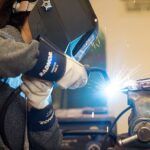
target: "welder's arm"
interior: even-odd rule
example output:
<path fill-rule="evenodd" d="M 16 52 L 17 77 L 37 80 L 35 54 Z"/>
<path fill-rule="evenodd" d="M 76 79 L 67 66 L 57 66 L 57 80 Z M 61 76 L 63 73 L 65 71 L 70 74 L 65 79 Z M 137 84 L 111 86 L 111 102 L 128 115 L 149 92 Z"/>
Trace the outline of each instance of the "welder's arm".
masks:
<path fill-rule="evenodd" d="M 29 136 L 30 150 L 60 150 L 61 145 L 62 141 L 62 134 L 59 127 L 57 119 L 56 119 L 53 124 L 50 128 L 44 131 L 35 131 L 37 132 L 29 130 L 28 135 Z"/>
<path fill-rule="evenodd" d="M 17 42 L 13 40 L 5 39 L 4 39 L 0 37 L 0 77 L 11 77 L 18 76 L 19 74 L 27 72 L 29 70 L 31 70 L 29 74 L 30 75 L 44 80 L 53 81 L 58 81 L 58 84 L 64 88 L 69 88 L 73 89 L 84 86 L 86 84 L 87 80 L 87 76 L 86 71 L 83 65 L 77 63 L 73 60 L 55 53 L 52 54 L 51 47 L 47 46 L 42 43 L 39 47 L 39 42 L 33 40 L 30 44 L 26 44 L 21 42 Z M 53 60 L 53 64 L 48 64 L 52 62 Z M 41 48 L 42 46 L 42 51 L 40 50 Z M 53 56 L 55 57 L 50 57 Z"/>
<path fill-rule="evenodd" d="M 39 51 L 40 51 L 38 60 L 36 64 L 33 69 L 31 69 L 28 73 L 27 71 L 27 75 L 42 79 L 43 80 L 45 80 L 53 82 L 53 81 L 56 82 L 62 87 L 66 89 L 75 89 L 81 87 L 82 87 L 86 84 L 88 79 L 87 72 L 84 66 L 80 63 L 76 61 L 64 54 L 59 51 L 62 51 L 50 42 L 45 41 L 45 39 L 41 38 L 39 41 Z"/>
<path fill-rule="evenodd" d="M 13 77 L 25 72 L 26 72 L 32 68 L 36 63 L 37 61 L 37 57 L 39 53 L 38 46 L 39 43 L 38 42 L 33 40 L 31 44 L 26 44 L 21 42 L 17 42 L 13 40 L 1 38 L 0 36 L 0 77 Z"/>
<path fill-rule="evenodd" d="M 51 96 L 52 89 L 52 85 L 50 82 L 37 79 L 29 77 L 24 77 L 23 79 L 23 83 L 21 87 L 22 90 L 25 94 L 26 95 L 29 106 L 27 121 L 28 121 L 28 128 L 30 148 L 32 150 L 54 150 L 59 149 L 60 143 L 61 145 L 62 136 L 60 131 L 59 128 L 52 105 Z"/>

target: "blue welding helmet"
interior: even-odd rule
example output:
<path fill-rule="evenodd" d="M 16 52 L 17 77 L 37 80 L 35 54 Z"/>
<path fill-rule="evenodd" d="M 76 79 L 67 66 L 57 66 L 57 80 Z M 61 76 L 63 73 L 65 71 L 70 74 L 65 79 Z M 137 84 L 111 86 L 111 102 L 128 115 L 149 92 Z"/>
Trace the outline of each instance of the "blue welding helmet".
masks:
<path fill-rule="evenodd" d="M 63 52 L 69 55 L 79 61 L 80 61 L 87 52 L 90 45 L 95 41 L 98 31 L 98 20 L 93 10 L 89 1 L 90 0 L 38 0 L 34 8 L 30 13 L 29 18 L 29 23 L 32 35 L 34 39 L 38 38 L 40 36 L 45 37 L 54 44 Z"/>

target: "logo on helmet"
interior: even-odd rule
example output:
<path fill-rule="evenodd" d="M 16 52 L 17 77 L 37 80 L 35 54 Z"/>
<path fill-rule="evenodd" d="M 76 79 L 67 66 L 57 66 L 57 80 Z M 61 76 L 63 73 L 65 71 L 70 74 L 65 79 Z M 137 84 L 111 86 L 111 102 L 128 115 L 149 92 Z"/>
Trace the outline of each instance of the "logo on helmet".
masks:
<path fill-rule="evenodd" d="M 43 6 L 46 11 L 47 11 L 51 9 L 52 7 L 51 1 L 49 0 L 43 0 L 42 8 Z"/>

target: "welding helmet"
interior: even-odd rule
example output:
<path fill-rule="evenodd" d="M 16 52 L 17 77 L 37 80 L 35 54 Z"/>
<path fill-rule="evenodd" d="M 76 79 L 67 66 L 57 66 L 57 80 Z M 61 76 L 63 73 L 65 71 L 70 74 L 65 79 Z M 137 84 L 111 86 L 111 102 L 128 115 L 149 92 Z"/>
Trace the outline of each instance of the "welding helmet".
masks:
<path fill-rule="evenodd" d="M 31 11 L 29 17 L 29 24 L 33 39 L 38 39 L 40 35 L 41 36 L 45 38 L 49 41 L 50 41 L 59 48 L 59 50 L 65 53 L 79 61 L 80 61 L 87 52 L 90 45 L 95 41 L 98 31 L 98 20 L 95 14 L 89 1 L 87 0 L 37 0 L 39 1 L 33 0 L 29 0 L 31 1 L 21 1 L 22 3 L 24 2 L 28 3 L 28 6 L 26 7 L 26 11 Z"/>

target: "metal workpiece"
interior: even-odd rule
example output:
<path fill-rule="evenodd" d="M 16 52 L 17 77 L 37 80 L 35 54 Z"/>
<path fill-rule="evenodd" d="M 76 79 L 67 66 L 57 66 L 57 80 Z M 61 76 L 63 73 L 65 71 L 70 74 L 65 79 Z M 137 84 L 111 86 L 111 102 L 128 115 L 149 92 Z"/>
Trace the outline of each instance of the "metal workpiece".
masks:
<path fill-rule="evenodd" d="M 140 89 L 145 89 L 150 90 L 150 78 L 145 79 L 137 80 L 137 84 Z"/>
<path fill-rule="evenodd" d="M 128 86 L 128 90 L 131 91 L 136 91 L 141 90 L 139 91 L 145 90 L 149 90 L 150 92 L 150 78 L 146 78 L 148 79 L 142 79 L 132 82 L 132 84 Z"/>
<path fill-rule="evenodd" d="M 134 93 L 139 92 L 145 92 L 145 91 L 149 92 L 150 95 L 150 78 L 146 78 L 148 79 L 133 80 L 127 82 L 125 87 L 121 88 L 121 91 L 124 93 L 128 94 L 128 92 L 136 92 Z"/>

